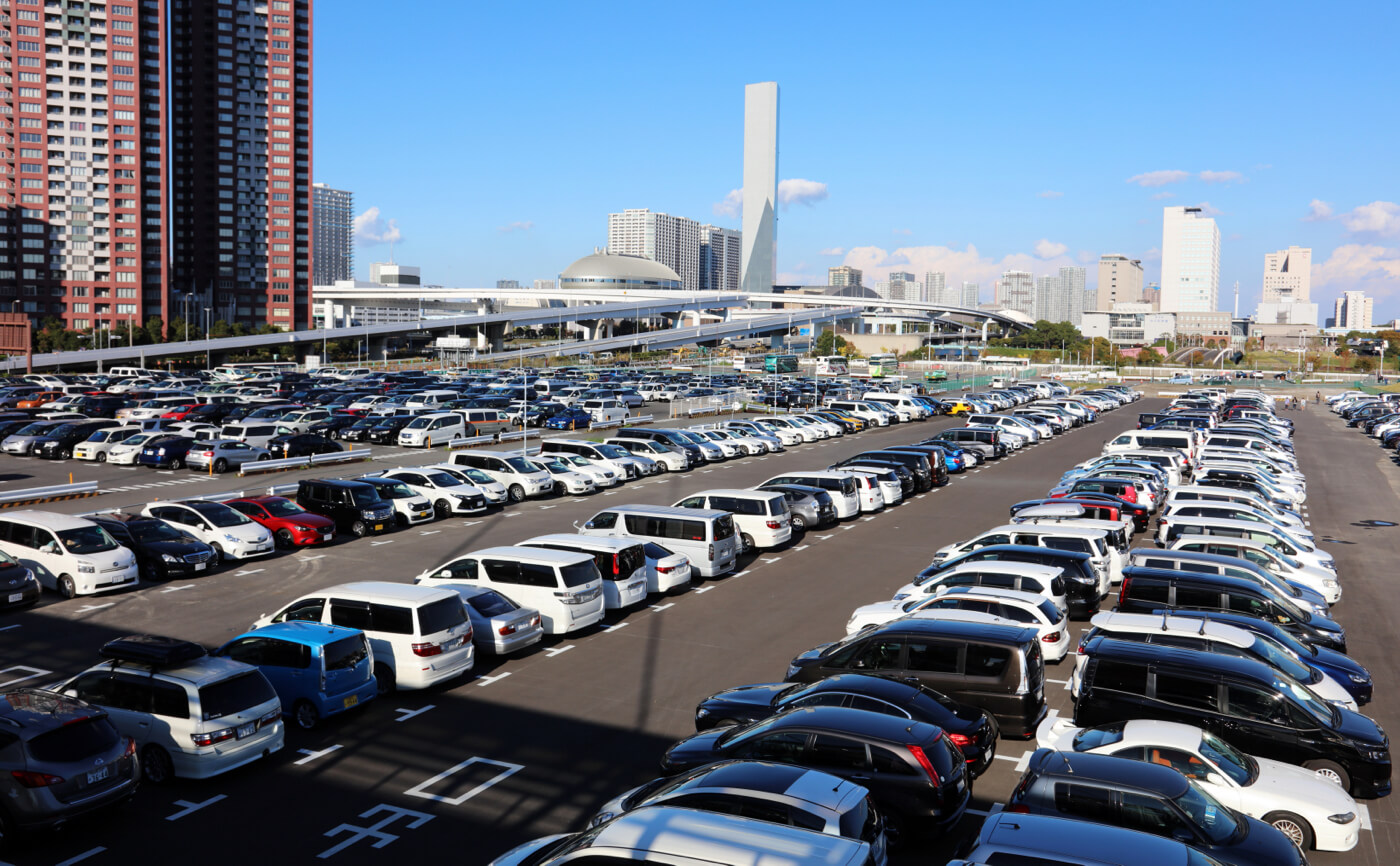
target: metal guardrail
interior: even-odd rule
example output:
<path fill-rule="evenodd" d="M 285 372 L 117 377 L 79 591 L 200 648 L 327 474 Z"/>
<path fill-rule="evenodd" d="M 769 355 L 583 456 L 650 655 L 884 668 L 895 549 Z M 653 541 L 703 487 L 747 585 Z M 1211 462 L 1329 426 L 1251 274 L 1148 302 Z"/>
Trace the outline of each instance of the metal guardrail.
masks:
<path fill-rule="evenodd" d="M 310 456 L 309 461 L 310 465 L 322 465 L 370 459 L 372 455 L 371 449 L 363 448 Z"/>
<path fill-rule="evenodd" d="M 0 508 L 13 507 L 51 501 L 90 497 L 98 494 L 98 483 L 94 481 L 45 487 L 31 488 L 0 493 Z"/>
<path fill-rule="evenodd" d="M 372 453 L 371 449 L 363 448 L 326 454 L 271 460 L 257 461 L 246 463 L 240 468 L 239 477 L 270 472 L 370 459 Z"/>

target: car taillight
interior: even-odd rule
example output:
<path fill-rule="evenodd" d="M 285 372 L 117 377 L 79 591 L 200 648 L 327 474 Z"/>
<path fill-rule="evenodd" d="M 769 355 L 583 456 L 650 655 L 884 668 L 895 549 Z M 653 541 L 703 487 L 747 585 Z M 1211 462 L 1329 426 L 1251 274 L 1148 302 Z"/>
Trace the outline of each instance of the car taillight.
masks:
<path fill-rule="evenodd" d="M 1006 806 L 1004 811 L 1017 814 L 1029 814 L 1029 810 L 1027 806 L 1023 804 L 1015 803 L 1017 804 L 1010 804 Z"/>
<path fill-rule="evenodd" d="M 412 648 L 415 655 L 421 657 L 429 657 L 438 655 L 443 653 L 442 647 L 438 644 L 434 643 L 413 643 Z"/>
<path fill-rule="evenodd" d="M 774 520 L 770 520 L 766 522 L 766 527 L 771 530 L 776 530 L 781 528 L 781 522 Z"/>
<path fill-rule="evenodd" d="M 674 571 L 676 567 L 670 566 L 663 566 L 659 565 L 655 568 L 658 574 L 668 574 Z"/>
<path fill-rule="evenodd" d="M 1121 606 L 1124 602 L 1129 591 L 1132 578 L 1125 576 L 1122 580 L 1120 590 L 1120 595 L 1117 603 Z"/>
<path fill-rule="evenodd" d="M 707 561 L 713 561 L 715 557 L 715 551 L 714 544 L 712 543 L 707 546 Z"/>
<path fill-rule="evenodd" d="M 14 770 L 12 775 L 24 788 L 39 788 L 63 783 L 65 780 L 61 777 L 49 774 L 31 771 Z"/>
<path fill-rule="evenodd" d="M 200 455 L 204 457 L 213 457 L 215 452 L 211 451 L 206 451 L 200 452 Z"/>
<path fill-rule="evenodd" d="M 1060 639 L 1060 634 L 1058 631 L 1052 632 L 1042 635 L 1041 641 L 1047 643 L 1057 643 Z"/>
<path fill-rule="evenodd" d="M 126 747 L 124 751 L 124 757 L 134 757 L 137 753 L 137 748 L 135 739 L 128 736 Z"/>
<path fill-rule="evenodd" d="M 964 748 L 972 744 L 972 740 L 965 735 L 957 733 L 949 733 L 948 736 L 952 742 L 962 748 Z"/>
<path fill-rule="evenodd" d="M 937 773 L 931 762 L 921 747 L 910 743 L 907 747 L 910 753 L 924 770 L 930 781 L 936 787 L 940 787 L 940 781 Z"/>
<path fill-rule="evenodd" d="M 619 555 L 615 554 L 612 557 L 612 572 L 615 577 L 619 577 L 621 574 Z"/>
<path fill-rule="evenodd" d="M 196 746 L 204 747 L 235 738 L 236 734 L 236 728 L 227 728 L 216 731 L 192 734 L 191 737 Z"/>
<path fill-rule="evenodd" d="M 504 625 L 498 629 L 498 633 L 503 636 L 508 636 L 515 633 L 517 630 L 514 625 Z"/>

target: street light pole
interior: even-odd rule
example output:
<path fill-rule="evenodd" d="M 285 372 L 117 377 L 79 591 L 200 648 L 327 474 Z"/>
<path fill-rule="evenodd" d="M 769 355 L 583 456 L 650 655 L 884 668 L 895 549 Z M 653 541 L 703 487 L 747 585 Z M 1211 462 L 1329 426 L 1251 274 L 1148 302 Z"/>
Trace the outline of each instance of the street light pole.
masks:
<path fill-rule="evenodd" d="M 212 366 L 211 359 L 211 351 L 209 346 L 210 334 L 210 316 L 212 308 L 204 307 L 205 317 L 205 330 L 204 334 L 206 345 L 206 371 Z"/>

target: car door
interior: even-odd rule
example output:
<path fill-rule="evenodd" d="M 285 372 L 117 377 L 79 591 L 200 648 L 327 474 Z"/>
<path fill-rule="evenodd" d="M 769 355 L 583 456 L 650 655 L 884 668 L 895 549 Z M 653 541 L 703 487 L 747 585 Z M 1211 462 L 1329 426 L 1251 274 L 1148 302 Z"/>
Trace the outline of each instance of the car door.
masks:
<path fill-rule="evenodd" d="M 1123 792 L 1120 796 L 1120 826 L 1166 838 L 1174 838 L 1194 843 L 1205 842 L 1197 828 L 1182 815 L 1174 804 L 1159 796 L 1136 792 Z"/>
<path fill-rule="evenodd" d="M 301 621 L 310 622 L 322 622 L 325 605 L 325 597 L 307 597 L 293 603 L 271 618 L 272 623 Z"/>
<path fill-rule="evenodd" d="M 1253 685 L 1228 683 L 1224 687 L 1226 707 L 1213 731 L 1245 753 L 1278 759 L 1293 763 L 1324 756 L 1319 753 L 1319 727 L 1317 723 L 1295 708 L 1277 692 Z"/>
<path fill-rule="evenodd" d="M 733 754 L 737 757 L 743 757 L 755 760 L 764 760 L 792 764 L 803 764 L 811 734 L 801 731 L 778 731 L 762 735 L 740 744 Z"/>

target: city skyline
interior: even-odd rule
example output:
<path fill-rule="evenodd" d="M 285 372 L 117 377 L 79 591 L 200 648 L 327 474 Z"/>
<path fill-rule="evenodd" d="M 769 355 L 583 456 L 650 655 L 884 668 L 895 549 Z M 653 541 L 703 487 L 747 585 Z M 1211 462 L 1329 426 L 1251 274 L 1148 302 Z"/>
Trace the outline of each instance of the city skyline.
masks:
<path fill-rule="evenodd" d="M 677 11 L 605 27 L 566 7 L 538 23 L 507 7 L 478 10 L 469 23 L 483 44 L 477 72 L 463 71 L 448 52 L 421 51 L 383 76 L 359 75 L 354 48 L 372 14 L 362 0 L 318 6 L 317 180 L 357 192 L 362 262 L 384 254 L 373 249 L 394 233 L 399 257 L 419 263 L 441 284 L 490 285 L 501 272 L 548 279 L 604 240 L 599 221 L 607 213 L 642 207 L 736 229 L 742 192 L 743 90 L 748 83 L 776 79 L 782 89 L 778 283 L 821 283 L 831 265 L 862 269 L 868 287 L 893 270 L 945 273 L 949 284 L 991 284 L 1007 269 L 1056 274 L 1062 265 L 1087 266 L 1092 287 L 1099 255 L 1116 251 L 1144 263 L 1144 283 L 1160 282 L 1161 208 L 1166 204 L 1206 207 L 1221 230 L 1221 287 L 1241 283 L 1241 312 L 1253 310 L 1262 296 L 1261 256 L 1294 245 L 1313 248 L 1313 295 L 1325 308 L 1344 290 L 1364 290 L 1376 298 L 1378 319 L 1400 314 L 1400 205 L 1396 205 L 1397 168 L 1386 152 L 1398 122 L 1367 107 L 1396 78 L 1376 34 L 1399 22 L 1395 9 L 1376 8 L 1376 26 L 1360 34 L 1331 18 L 1310 29 L 1308 66 L 1278 69 L 1271 52 L 1294 36 L 1286 22 L 1250 3 L 1225 8 L 1212 28 L 1191 28 L 1189 14 L 1160 32 L 1177 49 L 1211 63 L 1155 65 L 1146 54 L 1128 65 L 1094 50 L 1100 31 L 1038 10 L 996 24 L 997 42 L 1021 50 L 1053 39 L 1074 62 L 1031 63 L 1032 51 L 1011 51 L 991 70 L 976 58 L 993 47 L 990 11 L 898 7 L 908 24 L 968 35 L 931 66 L 900 57 L 875 69 L 828 69 L 817 54 L 754 59 L 725 34 L 724 15 L 695 24 L 695 46 L 677 46 L 671 63 L 705 71 L 707 86 L 682 106 L 669 104 L 670 81 L 632 82 L 624 103 L 589 96 L 613 84 L 612 65 L 570 66 L 566 81 L 556 81 L 581 32 L 598 33 L 605 50 L 681 25 Z M 453 141 L 465 171 L 444 175 L 396 141 L 381 142 L 384 157 L 366 161 L 349 147 L 367 104 L 385 101 L 413 110 L 431 97 L 405 93 L 409 79 L 458 81 L 463 112 L 427 110 L 417 118 L 425 135 Z M 1302 105 L 1335 105 L 1351 119 L 1301 137 L 1277 136 L 1250 118 L 1284 92 Z M 858 103 L 866 120 L 897 114 L 907 132 L 896 141 L 829 136 L 832 106 Z M 777 7 L 743 11 L 756 28 L 790 26 L 789 38 L 817 45 L 837 30 L 819 11 L 795 20 Z M 596 138 L 581 130 L 601 122 L 662 134 L 694 129 L 659 148 L 634 136 Z M 505 35 L 524 29 L 552 61 L 520 66 Z M 465 22 L 466 10 L 424 0 L 420 10 L 447 25 Z M 1141 105 L 1124 145 L 1120 114 L 1091 111 L 1098 104 Z M 994 134 L 1009 113 L 1039 134 L 1014 138 Z M 379 21 L 380 39 L 414 38 L 409 22 Z M 1117 9 L 1117 27 L 1145 27 L 1147 10 Z M 1033 67 L 1038 90 L 1055 100 L 1024 93 L 1017 83 Z M 485 77 L 509 61 L 511 79 L 499 88 Z M 874 25 L 856 22 L 843 36 L 871 39 Z M 1209 137 L 1171 134 L 1175 127 L 1213 130 Z M 918 104 L 922 92 L 947 94 L 925 108 Z"/>

